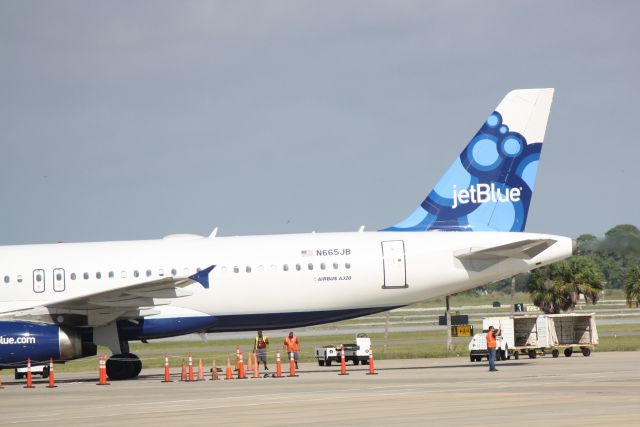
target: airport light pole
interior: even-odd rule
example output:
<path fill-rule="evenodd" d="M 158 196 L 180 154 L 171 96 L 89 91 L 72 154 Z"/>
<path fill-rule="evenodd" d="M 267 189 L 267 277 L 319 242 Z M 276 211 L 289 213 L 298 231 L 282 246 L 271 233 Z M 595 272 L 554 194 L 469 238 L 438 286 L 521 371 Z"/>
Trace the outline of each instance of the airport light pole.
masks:
<path fill-rule="evenodd" d="M 447 351 L 451 351 L 452 349 L 452 344 L 451 323 L 450 302 L 450 297 L 448 294 L 445 298 L 446 304 L 446 313 L 447 335 Z"/>

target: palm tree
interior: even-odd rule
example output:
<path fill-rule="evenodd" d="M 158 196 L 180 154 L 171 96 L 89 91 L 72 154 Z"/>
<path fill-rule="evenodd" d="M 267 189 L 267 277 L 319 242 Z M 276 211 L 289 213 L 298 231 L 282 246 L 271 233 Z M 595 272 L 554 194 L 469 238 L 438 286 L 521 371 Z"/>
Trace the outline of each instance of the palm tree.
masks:
<path fill-rule="evenodd" d="M 534 303 L 546 313 L 552 313 L 556 314 L 562 311 L 568 311 L 574 309 L 580 294 L 584 295 L 585 299 L 592 304 L 596 304 L 602 290 L 603 275 L 593 259 L 587 256 L 576 256 L 569 259 L 534 271 L 530 276 L 528 287 Z"/>
<path fill-rule="evenodd" d="M 636 305 L 640 304 L 640 265 L 636 265 L 629 270 L 625 275 L 623 282 L 623 288 L 626 296 L 627 302 L 630 305 L 636 304 Z"/>

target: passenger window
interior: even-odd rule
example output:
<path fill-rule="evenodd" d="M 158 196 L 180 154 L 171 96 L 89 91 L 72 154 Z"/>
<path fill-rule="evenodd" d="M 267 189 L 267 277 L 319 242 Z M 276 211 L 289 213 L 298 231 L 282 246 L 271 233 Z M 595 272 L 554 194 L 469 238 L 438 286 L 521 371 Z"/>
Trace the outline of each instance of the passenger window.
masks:
<path fill-rule="evenodd" d="M 234 266 L 233 270 L 235 274 L 236 273 L 239 273 L 239 268 L 238 266 Z"/>
<path fill-rule="evenodd" d="M 98 272 L 96 274 L 96 279 L 101 279 L 101 274 L 102 273 Z"/>
<path fill-rule="evenodd" d="M 299 271 L 301 270 L 301 266 L 300 264 L 296 264 L 296 270 Z"/>
<path fill-rule="evenodd" d="M 114 273 L 113 271 L 109 271 L 108 276 L 111 279 L 115 278 L 114 277 Z"/>
<path fill-rule="evenodd" d="M 325 263 L 321 263 L 320 267 L 323 271 L 324 269 L 325 271 L 326 265 Z"/>
<path fill-rule="evenodd" d="M 314 264 L 310 263 L 308 265 L 308 270 L 313 270 L 313 265 Z"/>
<path fill-rule="evenodd" d="M 56 277 L 55 275 L 57 281 L 61 281 L 62 279 L 62 275 L 60 273 L 56 273 Z"/>
<path fill-rule="evenodd" d="M 133 274 L 135 278 L 138 278 L 139 276 L 139 272 L 138 270 L 134 270 Z"/>
<path fill-rule="evenodd" d="M 290 270 L 289 269 L 288 265 L 286 264 L 283 265 L 283 270 L 286 271 Z"/>
<path fill-rule="evenodd" d="M 70 276 L 71 280 L 76 280 L 76 273 L 71 273 L 71 274 Z"/>
<path fill-rule="evenodd" d="M 199 267 L 197 267 L 196 270 L 197 273 L 201 272 L 203 270 Z"/>
<path fill-rule="evenodd" d="M 336 262 L 333 263 L 333 268 L 336 269 L 340 268 L 339 267 L 338 263 Z"/>
<path fill-rule="evenodd" d="M 10 278 L 7 274 L 7 276 L 4 276 L 4 283 L 8 284 L 10 282 Z"/>
<path fill-rule="evenodd" d="M 150 269 L 149 268 L 146 272 L 146 276 L 149 277 L 151 277 L 152 273 Z"/>
<path fill-rule="evenodd" d="M 349 263 L 345 263 L 345 267 L 346 269 L 350 269 L 351 268 L 351 264 Z"/>
<path fill-rule="evenodd" d="M 171 271 L 171 275 L 174 276 L 178 275 L 177 274 L 177 271 L 174 267 Z"/>
<path fill-rule="evenodd" d="M 42 280 L 42 276 L 40 274 L 36 274 L 36 280 L 37 282 L 41 282 Z"/>
<path fill-rule="evenodd" d="M 22 275 L 18 275 L 17 277 L 17 281 L 18 283 L 22 283 L 23 279 Z"/>
<path fill-rule="evenodd" d="M 159 277 L 163 277 L 164 275 L 164 271 L 163 269 L 159 269 L 158 274 Z"/>
<path fill-rule="evenodd" d="M 83 278 L 86 280 L 90 279 L 89 278 L 89 273 L 85 272 L 83 275 Z"/>
<path fill-rule="evenodd" d="M 251 273 L 251 268 L 250 266 L 246 266 L 246 273 Z"/>

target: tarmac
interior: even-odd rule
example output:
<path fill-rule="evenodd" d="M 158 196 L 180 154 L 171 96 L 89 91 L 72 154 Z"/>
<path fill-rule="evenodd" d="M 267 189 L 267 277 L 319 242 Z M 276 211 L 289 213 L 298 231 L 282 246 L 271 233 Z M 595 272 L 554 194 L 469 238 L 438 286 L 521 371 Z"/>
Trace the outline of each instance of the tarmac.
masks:
<path fill-rule="evenodd" d="M 2 371 L 4 389 L 0 390 L 0 425 L 94 426 L 223 425 L 281 426 L 286 425 L 406 426 L 515 425 L 521 426 L 560 425 L 567 426 L 638 425 L 640 418 L 640 354 L 636 352 L 596 353 L 588 357 L 576 354 L 569 358 L 542 357 L 498 362 L 498 372 L 488 372 L 487 363 L 472 363 L 466 358 L 387 360 L 376 361 L 377 376 L 366 375 L 369 367 L 348 365 L 348 376 L 339 376 L 339 366 L 322 367 L 312 364 L 301 364 L 298 378 L 269 378 L 192 382 L 178 382 L 179 369 L 172 368 L 173 383 L 162 383 L 162 371 L 157 369 L 146 370 L 135 380 L 112 382 L 106 386 L 97 386 L 97 372 L 56 374 L 57 389 L 46 389 L 47 381 L 37 378 L 34 389 L 24 389 L 25 380 L 15 381 L 9 371 Z"/>

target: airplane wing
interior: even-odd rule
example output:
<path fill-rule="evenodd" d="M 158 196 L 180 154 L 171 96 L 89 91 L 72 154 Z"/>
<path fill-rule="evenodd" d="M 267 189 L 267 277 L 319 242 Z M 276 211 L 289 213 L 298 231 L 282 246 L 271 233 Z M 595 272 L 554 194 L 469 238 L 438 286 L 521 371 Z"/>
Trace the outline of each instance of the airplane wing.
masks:
<path fill-rule="evenodd" d="M 82 326 L 98 326 L 106 324 L 117 319 L 133 319 L 158 314 L 155 306 L 169 304 L 156 301 L 156 299 L 164 299 L 168 300 L 192 295 L 192 293 L 182 288 L 198 283 L 205 288 L 209 288 L 209 273 L 216 267 L 213 265 L 191 276 L 185 277 L 169 277 L 122 287 L 108 289 L 90 294 L 57 301 L 32 308 L 3 313 L 1 317 L 10 318 L 49 321 L 53 318 L 64 319 L 55 323 L 64 323 L 65 316 L 73 323 L 80 322 Z"/>
<path fill-rule="evenodd" d="M 528 239 L 520 241 L 487 248 L 470 248 L 462 250 L 455 254 L 455 257 L 459 259 L 467 269 L 474 271 L 481 271 L 507 259 L 519 259 L 526 260 L 531 259 L 543 252 L 557 242 L 552 239 Z"/>

